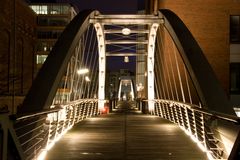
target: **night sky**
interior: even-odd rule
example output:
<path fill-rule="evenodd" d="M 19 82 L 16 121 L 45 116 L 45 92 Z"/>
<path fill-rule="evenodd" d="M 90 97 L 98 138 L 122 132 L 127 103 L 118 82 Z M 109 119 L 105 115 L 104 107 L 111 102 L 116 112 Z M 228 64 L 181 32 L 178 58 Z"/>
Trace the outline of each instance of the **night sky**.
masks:
<path fill-rule="evenodd" d="M 25 0 L 34 3 L 43 3 L 66 2 L 71 4 L 77 8 L 78 8 L 79 11 L 86 9 L 94 9 L 98 10 L 103 14 L 134 14 L 138 11 L 136 10 L 142 9 L 144 8 L 145 0 Z"/>
<path fill-rule="evenodd" d="M 105 14 L 136 14 L 138 10 L 140 10 L 144 9 L 145 1 L 146 0 L 27 0 L 33 3 L 41 3 L 62 2 L 66 2 L 71 4 L 79 11 L 86 9 L 92 9 L 100 11 L 100 13 Z M 133 72 L 135 72 L 135 57 L 129 57 L 129 63 L 124 63 L 123 61 L 124 57 L 108 57 L 107 60 L 107 70 L 116 71 L 120 69 L 128 69 L 132 71 Z"/>

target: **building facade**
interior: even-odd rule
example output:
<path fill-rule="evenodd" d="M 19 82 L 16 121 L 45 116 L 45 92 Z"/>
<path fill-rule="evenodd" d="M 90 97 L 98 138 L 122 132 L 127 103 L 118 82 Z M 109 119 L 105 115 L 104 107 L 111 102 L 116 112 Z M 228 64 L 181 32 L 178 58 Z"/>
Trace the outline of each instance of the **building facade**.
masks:
<path fill-rule="evenodd" d="M 35 62 L 37 67 L 35 71 L 35 76 L 36 76 L 46 59 L 56 42 L 65 28 L 69 23 L 76 15 L 77 14 L 74 9 L 70 4 L 66 3 L 30 3 L 29 6 L 37 15 L 37 35 L 36 52 L 35 54 L 36 58 L 36 62 Z M 65 89 L 59 88 L 56 94 L 56 95 L 55 99 L 53 103 L 57 103 L 61 97 L 64 97 L 64 100 L 67 100 L 70 94 L 69 93 L 70 89 Z M 66 79 L 67 78 L 63 78 L 62 83 L 64 84 Z"/>
<path fill-rule="evenodd" d="M 36 74 L 46 59 L 52 48 L 57 40 L 58 39 L 68 23 L 73 19 L 76 14 L 75 10 L 74 9 L 70 4 L 66 3 L 32 3 L 28 6 L 37 14 L 37 37 L 36 58 L 36 63 L 37 67 Z"/>
<path fill-rule="evenodd" d="M 21 104 L 24 97 L 27 93 L 32 83 L 34 77 L 34 73 L 35 63 L 34 56 L 36 36 L 36 16 L 34 12 L 30 9 L 26 3 L 21 0 L 7 1 L 9 0 L 1 0 L 0 3 L 0 67 L 0 107 L 8 108 L 12 113 L 16 113 L 16 107 Z"/>
<path fill-rule="evenodd" d="M 172 1 L 168 0 L 149 0 L 146 5 L 149 13 L 157 13 L 157 9 L 170 9 L 179 16 L 188 28 L 195 38 L 199 44 L 222 86 L 225 90 L 227 94 L 235 106 L 240 104 L 240 0 L 223 0 L 205 1 L 179 0 Z"/>

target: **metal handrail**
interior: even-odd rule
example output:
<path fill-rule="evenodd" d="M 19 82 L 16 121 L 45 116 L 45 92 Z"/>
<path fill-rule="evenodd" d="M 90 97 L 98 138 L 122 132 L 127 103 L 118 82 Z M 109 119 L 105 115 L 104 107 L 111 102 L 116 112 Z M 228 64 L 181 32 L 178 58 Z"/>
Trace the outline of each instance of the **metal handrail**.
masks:
<path fill-rule="evenodd" d="M 238 124 L 240 124 L 240 117 L 235 116 L 231 115 L 229 115 L 213 111 L 207 109 L 201 108 L 198 106 L 194 104 L 180 102 L 178 101 L 169 100 L 159 99 L 155 99 L 152 101 L 159 102 L 163 102 L 167 103 L 171 102 L 173 104 L 183 105 L 190 109 L 194 110 L 212 117 L 219 119 L 224 120 Z M 148 100 L 143 100 L 146 101 L 150 101 Z"/>
<path fill-rule="evenodd" d="M 98 101 L 98 99 L 80 99 L 78 100 L 69 102 L 61 105 L 61 106 L 59 105 L 55 105 L 54 108 L 46 109 L 41 111 L 35 112 L 24 114 L 13 114 L 9 116 L 11 120 L 16 120 L 16 121 L 25 119 L 34 117 L 42 115 L 50 114 L 51 113 L 60 111 L 62 108 L 62 106 L 77 105 L 77 104 L 82 103 L 87 103 L 91 102 L 93 103 Z"/>
<path fill-rule="evenodd" d="M 226 122 L 232 123 L 235 125 L 240 125 L 240 118 L 236 116 L 228 115 L 221 113 L 202 108 L 196 105 L 172 100 L 158 99 L 154 99 L 155 105 L 154 108 L 150 108 L 149 113 L 156 115 L 169 120 L 179 125 L 180 128 L 184 130 L 186 134 L 187 134 L 192 138 L 194 142 L 197 142 L 201 149 L 207 153 L 208 157 L 212 157 L 209 159 L 226 159 L 229 153 L 224 149 L 224 142 L 219 138 L 220 134 L 216 128 L 212 125 L 214 120 L 222 120 Z M 142 100 L 144 103 L 150 100 Z"/>
<path fill-rule="evenodd" d="M 11 120 L 15 120 L 17 121 L 25 119 L 39 116 L 49 114 L 54 112 L 58 112 L 58 111 L 62 109 L 60 108 L 51 108 L 53 109 L 49 108 L 51 109 L 46 109 L 42 111 L 36 112 L 31 113 L 23 114 L 18 115 L 18 114 L 9 115 L 9 117 Z"/>
<path fill-rule="evenodd" d="M 24 114 L 20 114 L 8 115 L 10 122 L 12 122 L 16 134 L 16 138 L 19 142 L 19 146 L 22 148 L 22 152 L 25 157 L 24 159 L 32 159 L 38 157 L 42 153 L 46 151 L 65 133 L 72 127 L 77 123 L 88 117 L 94 116 L 100 114 L 97 103 L 99 99 L 78 99 L 80 100 L 73 101 L 65 104 L 57 105 L 52 105 L 50 109 L 46 109 L 42 111 Z"/>

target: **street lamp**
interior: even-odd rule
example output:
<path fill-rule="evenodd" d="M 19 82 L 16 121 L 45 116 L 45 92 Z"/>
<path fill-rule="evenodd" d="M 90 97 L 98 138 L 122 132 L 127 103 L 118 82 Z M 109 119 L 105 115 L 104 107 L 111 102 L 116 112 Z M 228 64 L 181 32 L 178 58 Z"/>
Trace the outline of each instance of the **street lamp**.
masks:
<path fill-rule="evenodd" d="M 129 57 L 127 56 L 124 57 L 124 62 L 127 63 L 129 62 Z"/>
<path fill-rule="evenodd" d="M 90 89 L 90 85 L 89 81 L 90 83 L 90 78 L 87 76 L 85 76 L 86 86 L 87 84 L 86 88 L 87 86 L 87 98 L 90 98 L 90 92 L 89 94 Z"/>
<path fill-rule="evenodd" d="M 90 82 L 90 78 L 87 76 L 86 75 L 85 80 L 86 82 Z"/>
<path fill-rule="evenodd" d="M 123 28 L 122 30 L 122 34 L 125 35 L 130 35 L 131 34 L 131 30 L 128 28 Z"/>
<path fill-rule="evenodd" d="M 80 69 L 77 71 L 78 72 L 76 73 L 80 75 L 85 74 L 89 72 L 89 69 L 85 68 L 81 69 Z"/>

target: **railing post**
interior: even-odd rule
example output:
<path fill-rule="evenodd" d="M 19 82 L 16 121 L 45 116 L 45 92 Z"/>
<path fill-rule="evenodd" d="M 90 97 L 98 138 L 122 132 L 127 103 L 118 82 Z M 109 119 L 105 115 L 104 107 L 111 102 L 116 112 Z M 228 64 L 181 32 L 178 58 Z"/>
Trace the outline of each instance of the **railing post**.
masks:
<path fill-rule="evenodd" d="M 141 102 L 142 106 L 141 104 L 142 109 L 142 113 L 147 114 L 149 110 L 148 109 L 147 103 L 148 104 L 146 101 L 142 100 Z"/>
<path fill-rule="evenodd" d="M 159 115 L 162 119 L 163 117 L 162 104 L 163 103 L 158 102 L 159 106 L 159 111 L 160 113 Z"/>

